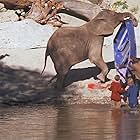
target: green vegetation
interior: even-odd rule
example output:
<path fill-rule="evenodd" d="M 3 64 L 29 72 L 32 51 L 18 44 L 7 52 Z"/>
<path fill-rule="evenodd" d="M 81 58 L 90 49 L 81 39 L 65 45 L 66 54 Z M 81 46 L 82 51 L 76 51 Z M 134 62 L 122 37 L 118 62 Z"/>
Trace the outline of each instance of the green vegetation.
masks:
<path fill-rule="evenodd" d="M 128 5 L 126 1 L 125 1 L 120 0 L 112 4 L 112 8 L 115 9 L 121 8 L 122 10 L 127 9 L 128 9 Z"/>

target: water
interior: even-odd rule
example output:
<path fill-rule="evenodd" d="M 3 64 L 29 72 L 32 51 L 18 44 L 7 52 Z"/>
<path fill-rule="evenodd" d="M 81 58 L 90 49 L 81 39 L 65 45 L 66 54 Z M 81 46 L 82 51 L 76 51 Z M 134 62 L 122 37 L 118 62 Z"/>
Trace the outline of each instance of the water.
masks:
<path fill-rule="evenodd" d="M 110 107 L 103 105 L 75 105 L 59 107 L 55 107 L 44 105 L 36 105 L 32 106 L 26 106 L 20 107 L 22 106 L 6 107 L 0 107 L 0 140 L 140 140 L 140 117 L 139 113 L 132 113 L 128 111 L 123 111 L 119 109 L 110 110 Z"/>

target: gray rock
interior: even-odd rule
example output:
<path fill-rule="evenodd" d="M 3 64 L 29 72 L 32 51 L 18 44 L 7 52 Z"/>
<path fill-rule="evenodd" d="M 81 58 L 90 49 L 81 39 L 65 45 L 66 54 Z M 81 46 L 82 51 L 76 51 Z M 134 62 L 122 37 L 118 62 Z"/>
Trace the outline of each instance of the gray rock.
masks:
<path fill-rule="evenodd" d="M 5 10 L 7 11 L 3 10 L 5 11 L 0 12 L 0 23 L 12 21 L 12 22 L 17 21 L 18 21 L 19 17 L 16 15 L 14 10 Z"/>
<path fill-rule="evenodd" d="M 4 8 L 4 4 L 0 3 L 0 10 Z"/>
<path fill-rule="evenodd" d="M 1 44 L 0 43 L 0 48 L 29 48 L 42 47 L 46 47 L 47 43 L 48 40 L 54 31 L 51 26 L 47 25 L 45 25 L 43 26 L 30 19 L 25 19 L 27 20 L 24 20 L 16 22 L 10 22 L 0 23 L 0 36 L 1 36 L 0 40 Z"/>

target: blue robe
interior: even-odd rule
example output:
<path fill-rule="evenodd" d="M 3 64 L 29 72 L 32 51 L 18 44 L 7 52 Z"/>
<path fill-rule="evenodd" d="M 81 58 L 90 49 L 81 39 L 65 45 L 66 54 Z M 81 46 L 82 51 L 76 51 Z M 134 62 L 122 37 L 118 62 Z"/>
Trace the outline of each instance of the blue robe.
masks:
<path fill-rule="evenodd" d="M 137 85 L 135 84 L 134 84 L 130 86 L 127 91 L 124 95 L 126 97 L 128 97 L 129 105 L 132 109 L 133 108 L 137 107 L 138 103 L 139 90 Z"/>

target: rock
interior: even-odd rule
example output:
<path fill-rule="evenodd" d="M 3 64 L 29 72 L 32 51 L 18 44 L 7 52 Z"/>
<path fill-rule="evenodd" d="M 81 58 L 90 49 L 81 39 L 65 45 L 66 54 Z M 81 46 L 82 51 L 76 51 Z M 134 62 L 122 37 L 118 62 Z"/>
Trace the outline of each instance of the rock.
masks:
<path fill-rule="evenodd" d="M 45 25 L 43 26 L 30 19 L 25 19 L 27 20 L 24 20 L 16 22 L 12 22 L 0 23 L 0 36 L 1 36 L 0 40 L 1 44 L 0 43 L 0 48 L 27 48 L 25 49 L 40 47 L 46 47 L 48 40 L 53 33 L 54 31 L 52 27 L 48 25 Z"/>
<path fill-rule="evenodd" d="M 74 27 L 79 26 L 80 26 L 86 23 L 87 22 L 83 20 L 81 16 L 81 19 L 77 17 L 63 13 L 59 13 L 60 16 L 62 21 L 68 24 L 63 24 L 63 26 L 76 26 Z M 101 10 L 99 7 L 100 6 L 95 6 L 95 8 L 94 6 L 92 10 L 94 11 L 92 11 L 90 16 L 89 16 L 91 19 L 95 17 Z M 79 14 L 82 10 L 80 8 L 77 10 L 77 14 L 79 11 Z M 85 15 L 89 13 L 90 10 L 85 14 Z M 88 17 L 87 15 L 86 17 Z"/>
<path fill-rule="evenodd" d="M 76 16 L 74 13 L 78 14 L 77 16 L 80 17 L 80 15 L 85 17 L 87 18 L 87 22 L 88 21 L 94 18 L 101 10 L 100 6 L 96 5 L 98 4 L 94 4 L 90 3 L 92 4 L 89 3 L 85 4 L 85 2 L 73 1 L 74 2 L 69 1 L 65 1 L 64 4 L 64 6 L 65 8 L 70 10 L 71 12 L 74 11 L 73 16 L 74 15 Z"/>
<path fill-rule="evenodd" d="M 79 26 L 80 26 L 86 23 L 86 21 L 80 19 L 70 15 L 68 15 L 64 13 L 60 13 L 59 15 L 61 16 L 61 20 L 66 23 L 68 24 L 64 24 L 61 26 L 76 26 L 74 27 Z"/>
<path fill-rule="evenodd" d="M 16 15 L 14 10 L 5 10 L 7 11 L 0 12 L 0 23 L 12 21 L 12 22 L 20 20 L 18 19 L 20 18 Z"/>
<path fill-rule="evenodd" d="M 0 3 L 0 10 L 4 8 L 4 4 Z"/>
<path fill-rule="evenodd" d="M 104 9 L 109 9 L 110 8 L 110 4 L 109 0 L 103 0 L 101 4 L 99 6 Z"/>
<path fill-rule="evenodd" d="M 51 26 L 47 25 L 41 25 L 30 19 L 25 19 L 27 20 L 24 20 L 16 22 L 10 22 L 0 23 L 0 36 L 1 36 L 0 40 L 1 44 L 0 45 L 1 55 L 4 54 L 9 54 L 10 56 L 6 58 L 5 58 L 1 60 L 9 66 L 16 67 L 23 67 L 32 70 L 37 70 L 41 71 L 43 67 L 44 63 L 44 55 L 46 48 L 48 40 L 55 30 L 56 29 Z M 49 61 L 47 65 L 48 67 L 46 71 L 44 71 L 53 75 L 55 74 L 55 72 L 52 61 L 48 58 Z M 42 48 L 40 49 L 30 49 L 32 48 Z"/>

